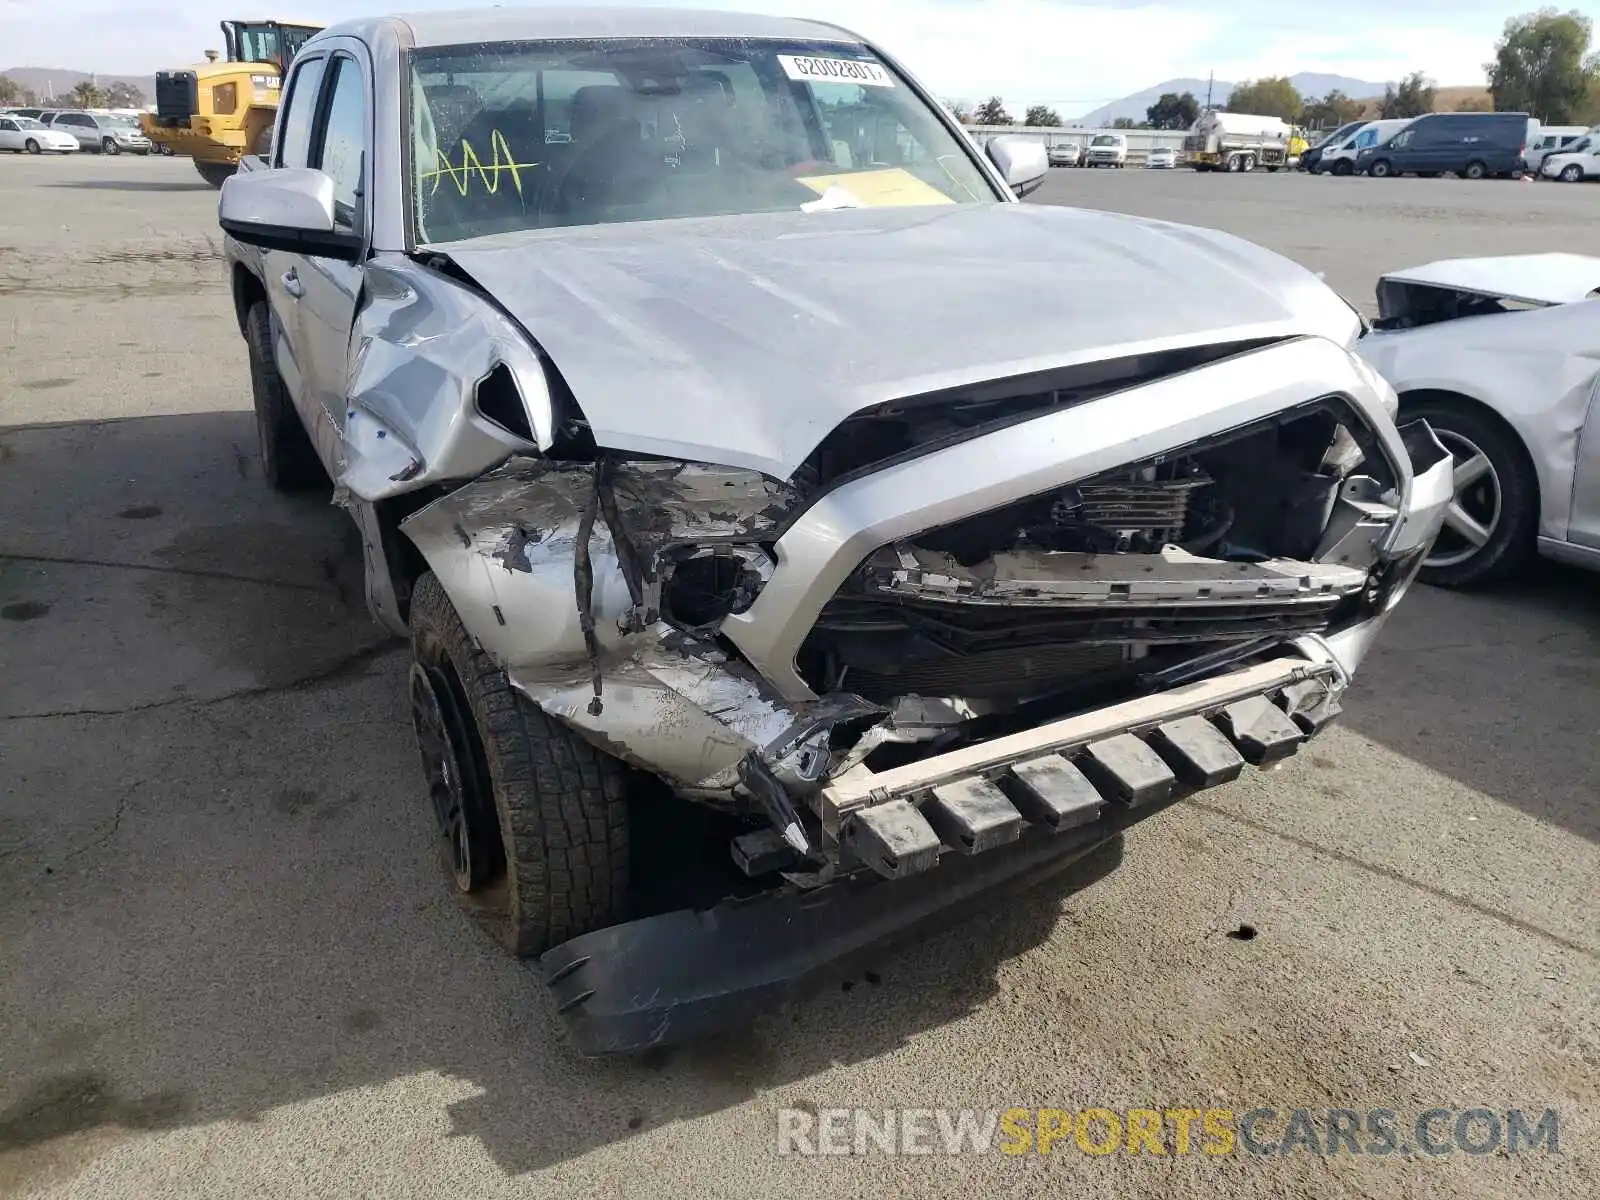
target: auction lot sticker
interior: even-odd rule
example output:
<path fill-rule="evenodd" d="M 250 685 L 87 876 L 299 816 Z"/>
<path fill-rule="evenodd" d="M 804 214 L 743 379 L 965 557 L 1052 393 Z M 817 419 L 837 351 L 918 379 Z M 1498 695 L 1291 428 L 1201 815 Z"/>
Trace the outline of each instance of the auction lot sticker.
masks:
<path fill-rule="evenodd" d="M 778 59 L 789 79 L 804 82 L 852 83 L 864 86 L 881 87 L 895 87 L 894 79 L 886 69 L 874 62 L 858 60 L 787 55 L 779 55 Z"/>

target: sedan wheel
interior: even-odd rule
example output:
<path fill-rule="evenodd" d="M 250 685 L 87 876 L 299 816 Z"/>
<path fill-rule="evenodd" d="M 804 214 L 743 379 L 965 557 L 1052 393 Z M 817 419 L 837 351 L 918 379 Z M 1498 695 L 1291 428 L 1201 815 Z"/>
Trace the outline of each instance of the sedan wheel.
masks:
<path fill-rule="evenodd" d="M 1574 163 L 1567 166 L 1560 172 L 1560 179 L 1565 182 L 1581 182 L 1584 176 L 1582 167 Z"/>
<path fill-rule="evenodd" d="M 25 143 L 25 150 L 27 154 L 37 155 L 41 153 L 41 148 L 38 142 L 34 139 L 30 138 Z"/>
<path fill-rule="evenodd" d="M 120 153 L 120 146 L 113 138 L 105 138 L 102 143 L 102 149 L 105 154 L 114 156 Z"/>
<path fill-rule="evenodd" d="M 1525 563 L 1533 551 L 1538 519 L 1538 482 L 1532 463 L 1516 434 L 1500 420 L 1479 407 L 1442 397 L 1404 405 L 1405 418 L 1424 418 L 1453 459 L 1453 494 L 1440 533 L 1423 564 L 1420 577 L 1427 583 L 1447 587 L 1467 587 L 1507 577 Z"/>
<path fill-rule="evenodd" d="M 1454 494 L 1439 538 L 1425 562 L 1429 568 L 1457 567 L 1479 553 L 1492 537 L 1501 517 L 1503 500 L 1500 479 L 1485 451 L 1461 433 L 1441 428 L 1435 431 L 1440 441 L 1452 454 Z"/>

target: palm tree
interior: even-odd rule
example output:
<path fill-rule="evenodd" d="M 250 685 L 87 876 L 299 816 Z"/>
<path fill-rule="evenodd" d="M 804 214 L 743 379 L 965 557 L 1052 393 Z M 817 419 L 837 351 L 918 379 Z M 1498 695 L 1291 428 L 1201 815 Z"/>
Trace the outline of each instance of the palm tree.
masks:
<path fill-rule="evenodd" d="M 93 108 L 101 106 L 103 99 L 101 91 L 96 84 L 89 80 L 84 80 L 75 85 L 71 94 L 77 106 L 81 108 Z"/>

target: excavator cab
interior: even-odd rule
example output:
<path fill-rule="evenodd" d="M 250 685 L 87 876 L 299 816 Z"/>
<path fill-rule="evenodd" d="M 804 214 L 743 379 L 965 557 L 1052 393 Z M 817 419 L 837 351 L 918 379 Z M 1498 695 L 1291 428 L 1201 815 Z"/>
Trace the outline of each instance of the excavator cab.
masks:
<path fill-rule="evenodd" d="M 219 189 L 245 155 L 264 153 L 269 147 L 287 69 L 304 43 L 323 29 L 320 25 L 268 19 L 221 21 L 225 55 L 206 50 L 206 62 L 184 69 L 156 73 L 156 110 L 141 116 L 141 130 L 165 153 L 191 157 L 200 176 Z"/>

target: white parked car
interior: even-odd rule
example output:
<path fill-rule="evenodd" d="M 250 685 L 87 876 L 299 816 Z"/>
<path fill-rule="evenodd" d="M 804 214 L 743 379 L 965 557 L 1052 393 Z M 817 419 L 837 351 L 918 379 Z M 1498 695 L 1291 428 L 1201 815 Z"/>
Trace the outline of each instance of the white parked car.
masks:
<path fill-rule="evenodd" d="M 1402 419 L 1424 418 L 1455 459 L 1454 496 L 1438 539 L 1424 564 L 1421 579 L 1443 586 L 1465 586 L 1508 576 L 1535 553 L 1600 570 L 1600 299 L 1600 258 L 1562 253 L 1450 260 L 1386 275 L 1378 285 L 1380 316 L 1377 326 L 1357 343 L 1357 352 L 1386 377 L 1399 395 Z"/>
<path fill-rule="evenodd" d="M 1147 157 L 1146 168 L 1157 168 L 1170 169 L 1176 166 L 1176 151 L 1169 147 L 1158 147 L 1151 150 Z"/>
<path fill-rule="evenodd" d="M 1540 167 L 1540 175 L 1545 178 L 1569 182 L 1580 182 L 1600 176 L 1600 135 L 1582 137 L 1575 141 L 1569 148 L 1546 155 Z"/>
<path fill-rule="evenodd" d="M 0 117 L 0 150 L 21 153 L 39 154 L 47 152 L 64 153 L 76 152 L 79 148 L 78 140 L 69 134 L 54 130 L 31 117 L 4 115 Z"/>

